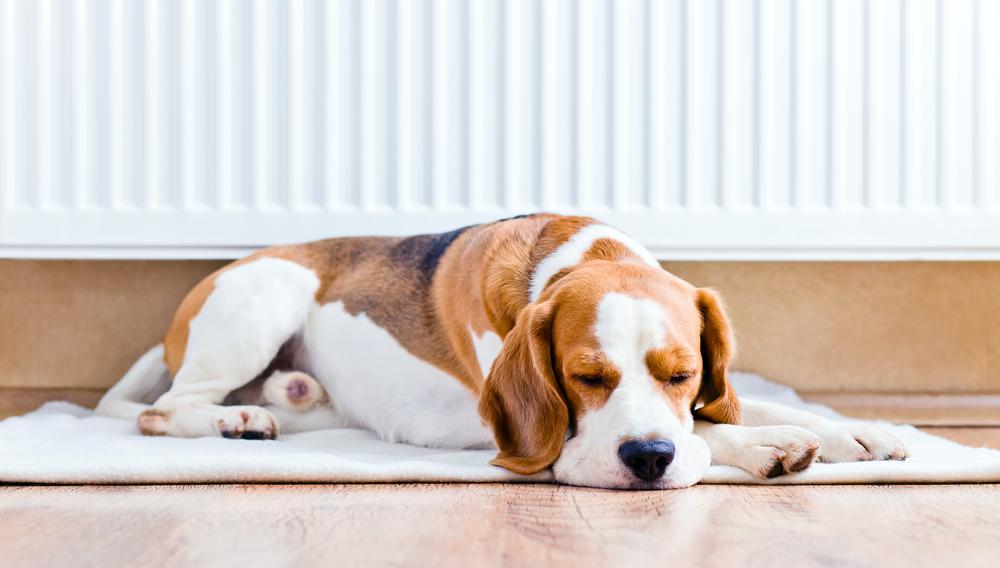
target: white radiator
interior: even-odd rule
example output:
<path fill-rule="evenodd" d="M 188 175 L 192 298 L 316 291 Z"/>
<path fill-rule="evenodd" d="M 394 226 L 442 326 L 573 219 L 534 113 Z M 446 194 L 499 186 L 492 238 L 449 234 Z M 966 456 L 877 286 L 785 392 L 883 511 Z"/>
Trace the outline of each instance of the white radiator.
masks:
<path fill-rule="evenodd" d="M 538 209 L 592 214 L 617 224 L 665 258 L 1000 258 L 1000 0 L 579 0 L 352 0 L 316 1 L 0 0 L 0 256 L 169 257 L 230 256 L 260 245 L 337 235 L 409 233 L 438 230 Z"/>

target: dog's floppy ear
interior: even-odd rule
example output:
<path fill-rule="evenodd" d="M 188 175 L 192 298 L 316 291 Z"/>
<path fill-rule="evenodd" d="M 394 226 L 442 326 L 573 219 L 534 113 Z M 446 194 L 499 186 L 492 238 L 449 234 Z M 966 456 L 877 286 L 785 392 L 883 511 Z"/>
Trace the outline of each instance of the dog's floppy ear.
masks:
<path fill-rule="evenodd" d="M 551 330 L 553 310 L 551 301 L 543 304 L 527 306 L 520 313 L 513 328 L 505 337 L 503 347 L 485 380 L 479 402 L 479 414 L 492 429 L 500 454 L 490 463 L 520 474 L 532 474 L 547 468 L 558 458 L 568 426 L 569 410 L 552 368 Z"/>
<path fill-rule="evenodd" d="M 703 367 L 701 388 L 698 399 L 703 405 L 694 411 L 698 417 L 716 423 L 741 424 L 741 416 L 738 400 L 727 378 L 728 365 L 735 353 L 735 346 L 731 328 L 719 297 L 712 289 L 702 288 L 697 291 L 697 302 L 702 321 L 701 338 L 701 352 Z"/>

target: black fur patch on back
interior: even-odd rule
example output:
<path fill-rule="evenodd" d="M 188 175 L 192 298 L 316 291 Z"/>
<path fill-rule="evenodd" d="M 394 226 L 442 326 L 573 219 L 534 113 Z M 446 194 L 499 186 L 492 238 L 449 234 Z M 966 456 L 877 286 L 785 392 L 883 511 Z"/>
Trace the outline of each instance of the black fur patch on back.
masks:
<path fill-rule="evenodd" d="M 405 264 L 415 263 L 422 281 L 426 283 L 430 282 L 443 255 L 456 239 L 473 225 L 460 228 L 444 233 L 425 235 L 420 235 L 403 239 L 392 248 L 390 255 L 393 261 Z"/>
<path fill-rule="evenodd" d="M 491 224 L 501 223 L 506 221 L 524 219 L 533 217 L 543 213 L 537 212 L 533 212 L 535 213 L 530 213 L 522 214 L 497 220 Z"/>

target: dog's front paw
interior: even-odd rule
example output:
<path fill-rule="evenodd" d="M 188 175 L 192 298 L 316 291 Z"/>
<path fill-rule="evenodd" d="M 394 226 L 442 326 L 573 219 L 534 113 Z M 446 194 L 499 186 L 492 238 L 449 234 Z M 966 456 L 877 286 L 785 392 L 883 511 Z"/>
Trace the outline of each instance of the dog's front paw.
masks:
<path fill-rule="evenodd" d="M 221 436 L 227 438 L 236 438 L 262 440 L 276 439 L 278 432 L 278 423 L 272 414 L 263 408 L 256 406 L 234 406 L 230 407 L 221 407 L 215 418 L 215 426 Z"/>
<path fill-rule="evenodd" d="M 822 441 L 818 460 L 825 463 L 835 463 L 863 461 L 904 460 L 909 456 L 907 448 L 898 438 L 882 428 L 868 424 L 847 422 L 841 423 L 835 422 L 819 433 Z"/>
<path fill-rule="evenodd" d="M 821 444 L 820 438 L 808 430 L 796 426 L 779 425 L 775 426 L 743 427 L 738 425 L 730 430 L 732 437 L 721 455 L 713 455 L 713 462 L 739 467 L 758 477 L 771 478 L 790 473 L 801 471 L 809 467 L 815 459 Z"/>

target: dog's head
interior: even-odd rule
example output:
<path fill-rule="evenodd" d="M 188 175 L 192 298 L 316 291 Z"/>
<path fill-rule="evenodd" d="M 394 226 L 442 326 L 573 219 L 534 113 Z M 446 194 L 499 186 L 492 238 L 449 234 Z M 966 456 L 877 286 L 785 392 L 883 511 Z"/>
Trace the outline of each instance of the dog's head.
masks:
<path fill-rule="evenodd" d="M 712 290 L 696 288 L 662 270 L 639 264 L 591 262 L 550 285 L 537 301 L 522 310 L 484 384 L 479 407 L 481 415 L 492 428 L 500 453 L 493 463 L 518 473 L 531 474 L 552 466 L 557 481 L 578 485 L 615 488 L 664 488 L 689 486 L 701 479 L 711 460 L 705 443 L 692 434 L 694 414 L 710 421 L 735 424 L 740 422 L 739 405 L 725 374 L 734 349 L 731 331 L 719 299 Z"/>

